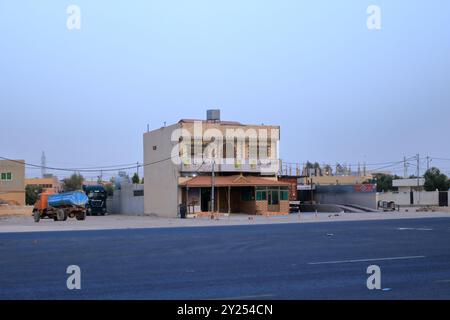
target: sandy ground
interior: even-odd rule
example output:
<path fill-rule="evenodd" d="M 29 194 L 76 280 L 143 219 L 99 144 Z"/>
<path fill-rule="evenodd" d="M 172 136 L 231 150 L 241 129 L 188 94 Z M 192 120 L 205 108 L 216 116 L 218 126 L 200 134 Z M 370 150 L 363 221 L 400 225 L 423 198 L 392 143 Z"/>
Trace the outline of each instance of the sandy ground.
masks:
<path fill-rule="evenodd" d="M 280 224 L 287 223 L 310 223 L 319 222 L 342 221 L 378 220 L 391 219 L 408 219 L 438 217 L 450 217 L 450 212 L 377 212 L 375 213 L 342 213 L 338 215 L 327 213 L 321 213 L 317 214 L 311 213 L 292 214 L 288 216 L 266 217 L 261 216 L 233 215 L 216 219 L 205 218 L 187 219 L 179 219 L 161 218 L 145 216 L 112 215 L 100 217 L 89 217 L 84 221 L 78 221 L 74 219 L 70 219 L 64 222 L 56 222 L 52 220 L 45 219 L 38 223 L 34 223 L 32 216 L 4 216 L 0 217 L 0 233 L 13 232 L 67 231 L 92 230 L 130 229 L 149 228 L 193 227 L 240 225 Z"/>

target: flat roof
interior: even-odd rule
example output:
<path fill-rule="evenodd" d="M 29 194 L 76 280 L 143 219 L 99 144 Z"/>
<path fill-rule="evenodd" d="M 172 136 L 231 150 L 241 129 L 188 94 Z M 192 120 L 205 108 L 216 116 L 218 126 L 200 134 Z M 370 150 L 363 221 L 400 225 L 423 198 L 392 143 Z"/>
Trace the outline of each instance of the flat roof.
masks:
<path fill-rule="evenodd" d="M 418 179 L 419 181 L 419 186 L 423 186 L 425 183 L 425 179 L 423 178 L 418 178 L 420 179 L 415 178 L 413 179 L 399 179 L 393 180 L 393 187 L 417 187 L 418 183 Z"/>

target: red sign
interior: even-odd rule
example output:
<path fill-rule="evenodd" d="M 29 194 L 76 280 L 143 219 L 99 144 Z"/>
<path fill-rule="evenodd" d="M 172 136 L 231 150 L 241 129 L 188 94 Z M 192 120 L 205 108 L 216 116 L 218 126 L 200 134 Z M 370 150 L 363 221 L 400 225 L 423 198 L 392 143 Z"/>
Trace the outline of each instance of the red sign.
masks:
<path fill-rule="evenodd" d="M 375 192 L 376 190 L 376 185 L 374 184 L 357 184 L 359 185 L 354 185 L 354 191 L 360 193 L 366 193 Z"/>

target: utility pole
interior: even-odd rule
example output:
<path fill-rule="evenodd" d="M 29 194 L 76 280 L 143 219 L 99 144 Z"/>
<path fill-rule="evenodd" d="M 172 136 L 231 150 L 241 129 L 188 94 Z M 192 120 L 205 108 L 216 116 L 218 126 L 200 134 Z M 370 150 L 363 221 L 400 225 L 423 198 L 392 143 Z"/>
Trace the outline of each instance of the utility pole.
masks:
<path fill-rule="evenodd" d="M 419 179 L 420 171 L 420 156 L 421 155 L 417 154 L 417 187 L 419 188 L 420 183 Z"/>
<path fill-rule="evenodd" d="M 215 206 L 215 160 L 213 160 L 212 165 L 212 182 L 211 199 L 211 212 L 214 212 Z"/>
<path fill-rule="evenodd" d="M 430 157 L 429 156 L 425 157 L 427 158 L 427 172 L 430 168 Z"/>
<path fill-rule="evenodd" d="M 419 179 L 420 173 L 420 156 L 421 155 L 417 154 L 417 188 L 418 200 L 418 204 L 420 204 L 420 177 Z"/>
<path fill-rule="evenodd" d="M 404 178 L 406 179 L 408 178 L 408 174 L 407 176 L 408 173 L 407 171 L 408 171 L 406 156 L 404 156 Z"/>
<path fill-rule="evenodd" d="M 46 173 L 46 156 L 44 151 L 42 151 L 41 162 L 41 176 L 43 179 Z"/>

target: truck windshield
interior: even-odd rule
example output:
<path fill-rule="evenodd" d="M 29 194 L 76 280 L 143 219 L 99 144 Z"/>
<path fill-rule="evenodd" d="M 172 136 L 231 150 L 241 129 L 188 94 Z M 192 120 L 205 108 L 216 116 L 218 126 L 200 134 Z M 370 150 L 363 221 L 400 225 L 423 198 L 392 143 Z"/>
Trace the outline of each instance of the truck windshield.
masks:
<path fill-rule="evenodd" d="M 89 192 L 88 197 L 91 199 L 104 199 L 105 197 L 105 193 L 101 192 Z"/>

